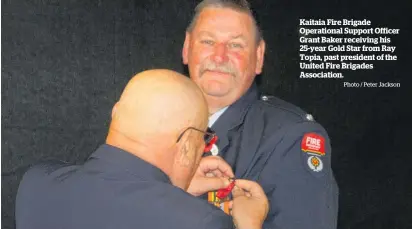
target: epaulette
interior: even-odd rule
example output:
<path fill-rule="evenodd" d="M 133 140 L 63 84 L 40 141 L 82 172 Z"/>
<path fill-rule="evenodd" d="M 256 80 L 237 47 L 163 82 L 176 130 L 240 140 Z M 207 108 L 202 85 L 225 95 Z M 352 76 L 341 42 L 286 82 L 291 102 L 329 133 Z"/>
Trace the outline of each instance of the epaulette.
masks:
<path fill-rule="evenodd" d="M 281 109 L 286 110 L 295 114 L 299 116 L 303 119 L 309 121 L 315 121 L 314 117 L 310 114 L 306 112 L 300 108 L 292 104 L 274 96 L 270 95 L 261 95 L 260 98 L 260 100 L 272 105 Z"/>

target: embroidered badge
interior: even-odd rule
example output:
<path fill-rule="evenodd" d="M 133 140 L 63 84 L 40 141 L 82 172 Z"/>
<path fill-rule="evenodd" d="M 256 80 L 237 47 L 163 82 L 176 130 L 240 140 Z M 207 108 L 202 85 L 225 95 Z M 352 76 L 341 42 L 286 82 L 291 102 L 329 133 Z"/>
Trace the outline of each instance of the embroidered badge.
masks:
<path fill-rule="evenodd" d="M 325 141 L 324 137 L 314 133 L 308 133 L 304 135 L 304 136 L 301 143 L 301 147 L 302 151 L 303 151 L 310 154 L 314 154 L 322 156 L 326 155 L 325 154 Z"/>
<path fill-rule="evenodd" d="M 307 161 L 308 165 L 311 170 L 315 172 L 319 172 L 322 171 L 323 167 L 323 163 L 321 159 L 319 157 L 315 156 L 310 156 Z"/>

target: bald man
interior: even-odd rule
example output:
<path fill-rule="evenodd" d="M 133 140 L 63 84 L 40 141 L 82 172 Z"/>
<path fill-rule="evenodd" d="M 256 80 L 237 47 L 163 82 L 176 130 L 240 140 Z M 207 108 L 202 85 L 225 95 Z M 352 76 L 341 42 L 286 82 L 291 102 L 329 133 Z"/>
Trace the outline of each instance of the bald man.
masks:
<path fill-rule="evenodd" d="M 235 223 L 239 229 L 250 229 L 261 228 L 268 211 L 268 201 L 261 187 L 255 181 L 237 180 L 233 193 L 232 216 L 226 214 L 218 208 L 196 197 L 212 190 L 226 187 L 229 182 L 228 177 L 233 177 L 233 173 L 228 164 L 218 157 L 202 158 L 205 142 L 214 134 L 206 132 L 208 120 L 208 109 L 201 91 L 191 80 L 175 72 L 166 70 L 150 70 L 138 74 L 130 80 L 112 111 L 112 120 L 105 144 L 99 147 L 82 166 L 77 166 L 54 162 L 43 163 L 33 167 L 24 175 L 18 190 L 16 202 L 16 229 L 113 229 L 123 229 L 144 228 L 151 229 L 174 228 L 184 229 L 205 228 L 233 228 Z"/>

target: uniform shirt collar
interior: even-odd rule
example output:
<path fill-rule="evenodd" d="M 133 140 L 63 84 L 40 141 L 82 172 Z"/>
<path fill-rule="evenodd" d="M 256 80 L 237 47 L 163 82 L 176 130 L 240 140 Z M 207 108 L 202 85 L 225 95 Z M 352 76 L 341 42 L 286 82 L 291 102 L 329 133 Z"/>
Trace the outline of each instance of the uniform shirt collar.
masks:
<path fill-rule="evenodd" d="M 216 112 L 210 116 L 209 117 L 209 121 L 208 126 L 211 127 L 212 127 L 212 126 L 217 120 L 226 110 L 229 107 L 227 106 L 223 108 Z"/>
<path fill-rule="evenodd" d="M 247 112 L 254 102 L 259 99 L 259 92 L 256 83 L 253 83 L 246 93 L 238 100 L 231 104 L 225 112 L 219 118 L 214 124 L 213 130 L 217 133 L 221 135 L 225 135 L 228 130 L 236 127 L 237 126 L 242 124 L 245 116 Z"/>
<path fill-rule="evenodd" d="M 252 83 L 251 87 L 250 87 L 247 91 L 240 99 L 236 101 L 231 105 L 225 107 L 221 109 L 209 117 L 209 121 L 208 126 L 211 127 L 228 108 L 231 107 L 232 112 L 228 112 L 231 113 L 236 112 L 236 115 L 231 114 L 232 117 L 232 121 L 236 121 L 244 115 L 244 111 L 249 107 L 251 103 L 257 99 L 258 99 L 259 95 L 259 94 L 256 83 Z M 240 117 L 236 117 L 239 116 L 240 114 Z"/>

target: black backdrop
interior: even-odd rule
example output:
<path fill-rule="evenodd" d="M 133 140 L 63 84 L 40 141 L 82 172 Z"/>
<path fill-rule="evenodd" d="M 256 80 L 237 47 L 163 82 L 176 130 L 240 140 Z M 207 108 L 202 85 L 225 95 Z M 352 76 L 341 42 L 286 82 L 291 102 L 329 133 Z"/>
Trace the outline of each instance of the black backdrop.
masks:
<path fill-rule="evenodd" d="M 181 62 L 181 48 L 185 30 L 196 2 L 159 0 L 155 1 L 67 0 L 58 1 L 4 0 L 2 4 L 2 216 L 3 228 L 14 228 L 14 198 L 21 175 L 32 164 L 42 158 L 56 158 L 80 164 L 104 140 L 110 119 L 111 108 L 132 75 L 143 70 L 153 68 L 168 68 L 184 73 L 185 69 Z M 299 79 L 298 57 L 298 38 L 299 18 L 370 19 L 375 26 L 401 29 L 401 34 L 393 37 L 392 45 L 396 45 L 399 61 L 377 63 L 374 70 L 364 70 L 345 74 L 345 80 L 400 81 L 402 75 L 409 74 L 400 70 L 401 62 L 407 60 L 401 45 L 401 38 L 406 38 L 407 15 L 401 16 L 403 7 L 394 2 L 359 1 L 309 1 L 293 2 L 285 0 L 265 1 L 253 1 L 252 5 L 257 11 L 267 45 L 264 73 L 258 77 L 259 86 L 264 91 L 296 104 L 312 114 L 329 131 L 333 148 L 333 166 L 340 189 L 339 229 L 376 228 L 412 228 L 412 203 L 411 169 L 407 165 L 412 157 L 405 144 L 410 135 L 406 136 L 406 109 L 408 102 L 401 104 L 401 92 L 407 89 L 406 81 L 399 89 L 382 88 L 368 89 L 343 88 L 341 80 L 330 80 Z"/>

